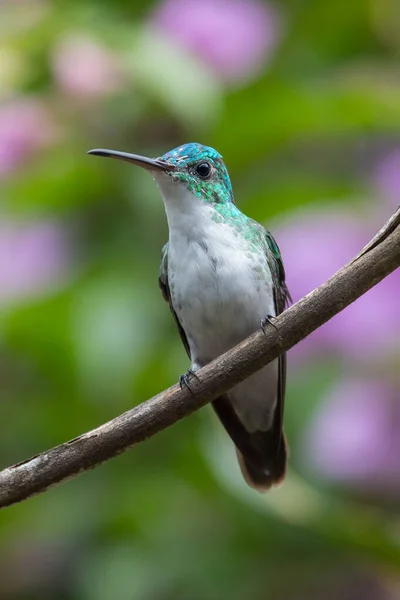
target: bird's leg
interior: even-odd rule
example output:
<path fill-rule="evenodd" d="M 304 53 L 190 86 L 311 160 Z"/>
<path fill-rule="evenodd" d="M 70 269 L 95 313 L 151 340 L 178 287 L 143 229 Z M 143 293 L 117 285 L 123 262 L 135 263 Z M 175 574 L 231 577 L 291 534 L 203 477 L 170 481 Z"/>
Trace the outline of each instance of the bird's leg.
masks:
<path fill-rule="evenodd" d="M 192 368 L 189 368 L 186 372 L 186 373 L 180 376 L 179 379 L 179 384 L 182 391 L 184 386 L 185 387 L 191 392 L 192 392 L 189 381 L 191 376 L 197 379 L 199 379 L 198 378 L 195 372 Z"/>
<path fill-rule="evenodd" d="M 279 345 L 282 345 L 282 340 L 281 335 L 278 328 L 275 324 L 274 322 L 276 319 L 276 317 L 272 315 L 268 315 L 262 319 L 260 325 L 262 330 L 264 334 L 266 334 L 266 330 L 265 329 L 267 324 L 271 325 L 278 332 L 279 338 Z"/>

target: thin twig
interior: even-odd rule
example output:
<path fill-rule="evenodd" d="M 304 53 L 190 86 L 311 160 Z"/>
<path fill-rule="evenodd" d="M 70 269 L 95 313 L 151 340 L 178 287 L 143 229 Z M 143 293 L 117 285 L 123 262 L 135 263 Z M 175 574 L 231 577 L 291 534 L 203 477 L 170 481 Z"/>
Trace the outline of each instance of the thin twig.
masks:
<path fill-rule="evenodd" d="M 360 252 L 353 260 L 352 262 L 354 262 L 362 256 L 378 245 L 392 233 L 393 233 L 400 224 L 400 204 L 396 211 L 388 221 L 374 237 Z"/>
<path fill-rule="evenodd" d="M 265 333 L 257 332 L 237 346 L 197 372 L 191 383 L 191 391 L 174 386 L 97 428 L 70 441 L 8 468 L 0 473 L 0 508 L 16 503 L 89 469 L 123 452 L 130 447 L 141 442 L 205 405 L 285 352 L 346 307 L 400 266 L 400 211 L 397 212 L 385 226 L 354 260 L 340 270 L 325 283 L 296 303 L 274 320 L 275 327 L 266 328 Z"/>

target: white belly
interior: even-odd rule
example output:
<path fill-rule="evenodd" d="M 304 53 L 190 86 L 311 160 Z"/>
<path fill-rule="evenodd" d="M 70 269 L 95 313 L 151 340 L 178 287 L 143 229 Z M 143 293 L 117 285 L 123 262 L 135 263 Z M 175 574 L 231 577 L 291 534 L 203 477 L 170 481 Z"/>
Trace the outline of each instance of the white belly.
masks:
<path fill-rule="evenodd" d="M 173 305 L 188 340 L 193 369 L 203 366 L 241 341 L 260 328 L 260 321 L 267 315 L 275 315 L 271 274 L 265 255 L 261 253 L 250 253 L 230 226 L 218 224 L 218 231 L 213 231 L 213 225 L 196 238 L 180 233 L 170 237 L 168 263 L 168 277 Z M 270 428 L 277 390 L 277 360 L 229 391 L 229 396 L 238 414 L 249 430 L 266 429 Z"/>

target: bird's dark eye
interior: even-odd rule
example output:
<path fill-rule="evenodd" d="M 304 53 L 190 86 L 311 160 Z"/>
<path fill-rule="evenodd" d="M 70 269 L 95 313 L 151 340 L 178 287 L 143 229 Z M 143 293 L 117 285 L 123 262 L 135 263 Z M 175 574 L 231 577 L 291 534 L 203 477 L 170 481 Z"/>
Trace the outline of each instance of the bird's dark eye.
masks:
<path fill-rule="evenodd" d="M 205 179 L 210 176 L 211 170 L 211 165 L 207 162 L 200 162 L 195 168 L 196 173 L 202 178 Z"/>

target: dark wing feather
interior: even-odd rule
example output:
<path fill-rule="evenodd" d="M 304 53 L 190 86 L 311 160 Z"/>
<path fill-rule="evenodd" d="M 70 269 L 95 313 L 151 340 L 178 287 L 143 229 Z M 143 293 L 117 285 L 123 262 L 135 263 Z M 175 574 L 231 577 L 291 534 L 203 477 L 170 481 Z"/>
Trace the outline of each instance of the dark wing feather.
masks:
<path fill-rule="evenodd" d="M 180 336 L 186 351 L 190 359 L 190 351 L 189 346 L 186 335 L 183 329 L 175 311 L 172 302 L 168 281 L 168 242 L 163 247 L 161 253 L 161 262 L 159 274 L 159 286 L 162 292 L 163 297 L 168 303 L 177 325 Z"/>
<path fill-rule="evenodd" d="M 281 314 L 284 310 L 288 303 L 292 301 L 286 282 L 286 275 L 280 251 L 276 242 L 271 233 L 266 229 L 267 257 L 274 281 L 274 295 L 276 315 Z"/>
<path fill-rule="evenodd" d="M 266 229 L 267 256 L 274 282 L 274 299 L 276 315 L 282 314 L 289 302 L 292 301 L 286 282 L 286 276 L 282 258 L 279 248 L 274 238 L 270 232 Z M 277 409 L 275 415 L 276 422 L 273 427 L 283 435 L 284 398 L 285 400 L 286 382 L 287 360 L 286 352 L 278 358 L 278 376 Z"/>

